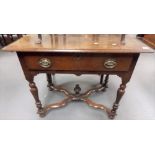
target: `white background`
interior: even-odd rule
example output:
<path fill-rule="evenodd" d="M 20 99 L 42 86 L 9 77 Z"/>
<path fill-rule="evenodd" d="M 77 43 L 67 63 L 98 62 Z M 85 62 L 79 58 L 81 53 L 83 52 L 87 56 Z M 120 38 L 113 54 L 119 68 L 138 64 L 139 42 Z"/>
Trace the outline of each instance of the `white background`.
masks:
<path fill-rule="evenodd" d="M 119 34 L 125 33 L 132 34 L 151 33 L 155 33 L 155 27 L 154 16 L 155 12 L 154 5 L 154 0 L 36 0 L 6 0 L 4 1 L 0 0 L 0 7 L 1 19 L 0 30 L 4 33 L 86 33 L 121 33 Z"/>
<path fill-rule="evenodd" d="M 154 155 L 155 153 L 154 145 L 155 131 L 154 121 L 0 121 L 0 154 L 5 155 L 26 155 L 31 154 L 36 155 L 51 154 L 56 155 L 60 154 L 64 155 L 80 155 L 84 154 L 93 155 L 110 155 L 114 154 L 122 155 L 141 154 Z M 155 21 L 154 17 L 155 13 L 155 6 L 153 0 L 106 0 L 45 0 L 6 0 L 4 1 L 0 0 L 0 33 L 21 33 L 23 34 L 36 33 L 107 33 L 136 34 L 155 33 Z"/>

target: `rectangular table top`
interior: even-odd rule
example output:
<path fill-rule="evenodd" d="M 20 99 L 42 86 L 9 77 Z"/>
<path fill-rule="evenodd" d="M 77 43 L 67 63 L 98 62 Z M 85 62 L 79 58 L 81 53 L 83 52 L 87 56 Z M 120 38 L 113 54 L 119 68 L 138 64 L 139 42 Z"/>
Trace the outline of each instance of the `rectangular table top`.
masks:
<path fill-rule="evenodd" d="M 121 35 L 115 34 L 116 35 L 108 34 L 53 34 L 49 35 L 49 34 L 42 35 L 42 42 L 43 43 L 39 44 L 36 43 L 37 39 L 37 35 L 36 34 L 26 35 L 20 39 L 1 49 L 4 51 L 9 51 L 16 52 L 14 51 L 23 52 L 76 52 L 97 53 L 137 53 L 154 52 L 154 50 L 146 45 L 138 39 L 133 35 L 126 35 L 125 40 L 125 45 L 121 44 Z"/>

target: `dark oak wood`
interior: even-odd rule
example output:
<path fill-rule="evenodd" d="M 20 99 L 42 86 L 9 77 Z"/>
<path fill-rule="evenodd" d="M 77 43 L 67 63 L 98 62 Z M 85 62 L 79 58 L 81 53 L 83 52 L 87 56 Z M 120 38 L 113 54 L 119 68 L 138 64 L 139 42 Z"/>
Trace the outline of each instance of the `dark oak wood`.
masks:
<path fill-rule="evenodd" d="M 151 47 L 155 49 L 155 34 L 142 34 L 144 35 L 140 34 L 136 36 L 140 38 L 138 39 L 140 39 L 145 43 Z"/>
<path fill-rule="evenodd" d="M 27 81 L 29 82 L 30 90 L 35 100 L 38 113 L 41 117 L 45 115 L 49 110 L 65 106 L 72 101 L 84 101 L 88 105 L 96 109 L 100 109 L 106 111 L 109 117 L 109 118 L 113 119 L 116 115 L 117 110 L 121 99 L 125 92 L 126 85 L 130 80 L 137 62 L 140 53 L 147 52 L 153 52 L 153 50 L 140 41 L 134 37 L 129 35 L 96 35 L 92 34 L 78 35 L 70 35 L 64 34 L 62 35 L 39 35 L 40 43 L 35 41 L 37 40 L 37 35 L 31 35 L 25 36 L 19 40 L 3 48 L 4 51 L 16 51 L 24 73 Z M 54 85 L 52 79 L 51 74 L 58 74 L 56 73 L 77 74 L 75 75 L 88 74 L 96 74 L 100 75 L 100 85 L 85 92 L 86 93 L 81 93 L 81 89 L 79 84 L 76 84 L 74 91 L 76 93 L 72 93 L 65 89 Z M 46 73 L 47 77 L 48 85 L 49 89 L 54 91 L 58 91 L 65 94 L 66 98 L 62 101 L 54 104 L 50 104 L 44 107 L 42 105 L 39 99 L 38 90 L 36 85 L 34 81 L 34 76 L 40 73 Z M 110 74 L 111 75 L 118 75 L 121 79 L 121 83 L 118 89 L 116 97 L 112 109 L 110 109 L 101 104 L 98 104 L 92 101 L 88 97 L 92 94 L 101 91 L 105 91 L 107 87 Z"/>
<path fill-rule="evenodd" d="M 64 53 L 58 54 L 53 52 L 51 53 L 47 52 L 41 53 L 30 52 L 32 53 L 22 53 L 23 59 L 30 71 L 31 70 L 50 70 L 54 72 L 55 71 L 61 71 L 63 68 L 63 71 L 70 71 L 74 70 L 79 71 L 93 71 L 91 72 L 98 71 L 110 71 L 110 69 L 108 69 L 104 66 L 104 62 L 109 59 L 115 59 L 117 62 L 117 66 L 111 70 L 114 71 L 128 71 L 130 66 L 132 62 L 133 54 L 109 54 L 106 53 L 100 54 L 91 53 L 93 54 L 78 53 L 80 54 L 72 53 Z M 51 62 L 51 66 L 47 68 L 45 68 L 39 65 L 38 61 L 42 59 L 43 58 L 48 58 Z"/>

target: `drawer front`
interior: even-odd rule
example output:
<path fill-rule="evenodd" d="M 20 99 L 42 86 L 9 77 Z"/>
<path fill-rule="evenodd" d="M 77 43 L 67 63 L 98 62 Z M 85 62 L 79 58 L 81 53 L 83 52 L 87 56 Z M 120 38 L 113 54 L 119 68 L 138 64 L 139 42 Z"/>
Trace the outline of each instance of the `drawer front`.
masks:
<path fill-rule="evenodd" d="M 37 56 L 32 55 L 34 56 L 24 56 L 24 61 L 27 67 L 31 70 L 44 70 L 63 71 L 128 71 L 130 66 L 132 62 L 133 57 L 131 56 L 119 56 L 115 55 L 99 56 L 87 56 L 83 55 L 79 56 L 66 55 L 62 56 L 61 55 L 57 56 L 49 56 L 44 55 L 40 56 L 36 55 Z"/>

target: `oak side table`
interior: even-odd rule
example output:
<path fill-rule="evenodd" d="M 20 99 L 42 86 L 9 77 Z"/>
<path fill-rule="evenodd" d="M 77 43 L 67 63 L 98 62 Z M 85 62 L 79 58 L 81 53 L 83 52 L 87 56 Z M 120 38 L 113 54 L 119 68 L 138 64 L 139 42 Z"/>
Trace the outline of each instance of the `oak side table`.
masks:
<path fill-rule="evenodd" d="M 90 106 L 96 109 L 100 109 L 105 111 L 110 119 L 112 119 L 116 116 L 116 112 L 118 108 L 120 100 L 125 92 L 126 85 L 130 80 L 137 62 L 140 53 L 147 52 L 153 52 L 153 50 L 137 39 L 131 35 L 126 35 L 125 40 L 121 38 L 121 35 L 107 35 L 99 34 L 95 35 L 87 34 L 60 34 L 56 34 L 50 35 L 44 35 L 40 36 L 41 42 L 38 42 L 38 35 L 26 35 L 20 39 L 9 45 L 3 48 L 2 50 L 7 51 L 17 52 L 17 54 L 27 81 L 29 82 L 30 90 L 35 100 L 36 106 L 38 110 L 38 114 L 43 117 L 52 109 L 53 109 L 65 106 L 72 101 L 83 101 Z M 84 93 L 80 93 L 81 89 L 79 84 L 76 85 L 74 89 L 75 93 L 71 93 L 70 91 L 55 85 L 52 80 L 52 74 L 57 74 L 57 73 L 81 75 L 82 74 L 97 74 L 101 76 L 100 83 L 98 86 L 89 90 Z M 37 87 L 34 81 L 34 76 L 40 73 L 46 73 L 47 77 L 49 90 L 53 91 L 57 91 L 61 92 L 65 94 L 66 98 L 60 102 L 52 104 L 47 105 L 43 107 L 39 98 L 38 91 Z M 96 103 L 88 98 L 93 93 L 101 91 L 105 91 L 107 87 L 109 75 L 118 75 L 121 79 L 121 83 L 116 95 L 116 98 L 111 109 L 110 109 L 103 105 Z"/>

